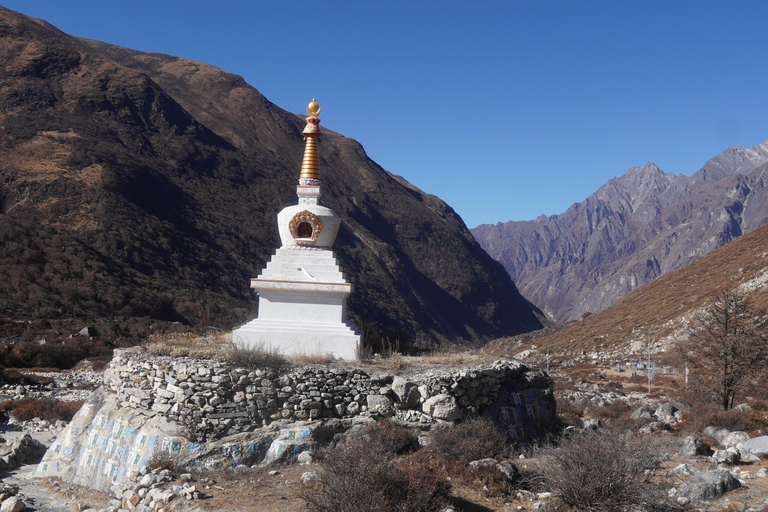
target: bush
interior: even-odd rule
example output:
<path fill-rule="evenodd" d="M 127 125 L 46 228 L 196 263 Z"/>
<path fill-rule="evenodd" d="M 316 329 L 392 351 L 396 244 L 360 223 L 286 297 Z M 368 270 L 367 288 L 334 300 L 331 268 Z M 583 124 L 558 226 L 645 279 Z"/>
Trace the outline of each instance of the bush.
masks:
<path fill-rule="evenodd" d="M 472 461 L 487 458 L 492 458 L 504 454 L 509 447 L 504 436 L 490 419 L 483 418 L 474 418 L 455 425 L 435 430 L 431 434 L 428 449 L 434 456 L 446 465 L 456 465 L 462 468 Z"/>
<path fill-rule="evenodd" d="M 584 413 L 584 409 L 583 404 L 577 403 L 576 401 L 562 398 L 556 398 L 557 415 L 558 419 L 562 426 L 580 426 L 582 422 L 582 417 Z"/>
<path fill-rule="evenodd" d="M 243 344 L 234 342 L 226 351 L 226 362 L 233 366 L 242 368 L 253 369 L 270 369 L 275 371 L 280 374 L 287 372 L 292 366 L 291 362 L 277 350 L 267 350 L 263 344 L 251 346 L 246 346 Z"/>
<path fill-rule="evenodd" d="M 683 416 L 684 424 L 681 429 L 690 432 L 701 432 L 705 427 L 710 426 L 725 428 L 732 431 L 756 431 L 764 428 L 766 423 L 766 419 L 763 412 L 756 410 L 750 410 L 744 411 L 736 409 L 724 410 L 721 407 L 711 403 L 698 403 L 691 406 L 690 411 Z"/>
<path fill-rule="evenodd" d="M 647 508 L 655 506 L 663 499 L 663 490 L 648 480 L 646 470 L 656 469 L 659 463 L 646 442 L 638 438 L 606 431 L 589 431 L 576 433 L 563 441 L 560 446 L 547 448 L 542 451 L 539 465 L 543 486 L 566 504 L 579 510 L 617 512 L 635 507 Z"/>
<path fill-rule="evenodd" d="M 159 454 L 152 457 L 147 464 L 147 469 L 152 472 L 155 473 L 165 470 L 167 470 L 172 478 L 175 478 L 179 476 L 179 466 L 177 460 L 166 454 Z"/>
<path fill-rule="evenodd" d="M 420 447 L 417 435 L 410 429 L 390 419 L 386 419 L 368 427 L 363 431 L 363 436 L 373 443 L 379 445 L 386 453 L 394 455 L 401 455 L 413 452 L 419 449 Z"/>
<path fill-rule="evenodd" d="M 61 402 L 46 398 L 41 399 L 25 398 L 20 400 L 10 400 L 0 403 L 0 411 L 8 413 L 18 421 L 28 421 L 34 418 L 39 418 L 51 422 L 59 420 L 70 422 L 84 402 Z"/>
<path fill-rule="evenodd" d="M 344 442 L 328 448 L 318 453 L 320 467 L 317 481 L 308 483 L 300 495 L 312 512 L 436 512 L 444 509 L 450 488 L 445 480 L 418 468 L 401 468 L 396 464 L 393 453 L 382 444 L 380 436 L 361 435 L 348 439 Z"/>

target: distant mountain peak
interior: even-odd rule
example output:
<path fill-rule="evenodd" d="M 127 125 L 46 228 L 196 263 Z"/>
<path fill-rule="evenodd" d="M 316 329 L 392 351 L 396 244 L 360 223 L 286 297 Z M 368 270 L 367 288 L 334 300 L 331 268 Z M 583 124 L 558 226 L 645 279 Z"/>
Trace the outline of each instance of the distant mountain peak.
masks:
<path fill-rule="evenodd" d="M 506 268 L 526 298 L 550 314 L 557 321 L 576 319 L 583 313 L 600 311 L 631 290 L 713 251 L 734 238 L 758 227 L 768 220 L 768 141 L 749 148 L 729 148 L 707 162 L 702 169 L 690 177 L 665 172 L 652 162 L 629 169 L 623 176 L 612 178 L 582 202 L 573 204 L 565 213 L 528 221 L 477 226 L 472 232 L 484 248 Z"/>

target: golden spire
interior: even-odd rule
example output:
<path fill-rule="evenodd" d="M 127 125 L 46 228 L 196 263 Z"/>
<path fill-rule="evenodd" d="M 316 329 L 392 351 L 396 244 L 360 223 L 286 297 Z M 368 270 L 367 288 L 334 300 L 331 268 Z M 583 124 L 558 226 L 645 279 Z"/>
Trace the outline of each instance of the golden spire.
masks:
<path fill-rule="evenodd" d="M 317 139 L 320 134 L 319 124 L 320 120 L 318 117 L 321 109 L 314 98 L 307 108 L 308 119 L 306 118 L 307 124 L 303 132 L 305 139 L 305 149 L 299 181 L 299 186 L 319 186 L 320 175 L 319 172 L 319 161 L 317 149 Z"/>

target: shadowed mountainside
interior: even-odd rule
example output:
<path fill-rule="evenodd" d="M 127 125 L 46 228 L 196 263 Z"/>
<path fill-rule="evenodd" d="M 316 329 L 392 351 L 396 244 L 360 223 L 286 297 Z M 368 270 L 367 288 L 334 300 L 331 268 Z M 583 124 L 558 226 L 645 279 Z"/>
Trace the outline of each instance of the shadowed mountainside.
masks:
<path fill-rule="evenodd" d="M 612 179 L 584 201 L 573 205 L 563 214 L 527 221 L 480 225 L 471 231 L 488 253 L 503 264 L 525 296 L 558 323 L 576 319 L 586 312 L 598 312 L 609 306 L 626 293 L 672 270 L 680 268 L 765 223 L 768 219 L 768 141 L 750 148 L 731 148 L 706 163 L 702 169 L 690 177 L 665 173 L 652 163 L 630 169 L 624 176 Z"/>
<path fill-rule="evenodd" d="M 6 337 L 23 332 L 28 322 L 57 326 L 60 319 L 109 320 L 115 335 L 143 335 L 151 322 L 164 321 L 229 329 L 255 316 L 256 299 L 247 286 L 279 245 L 275 216 L 283 206 L 296 203 L 295 188 L 302 157 L 304 120 L 273 105 L 240 77 L 211 66 L 159 54 L 146 54 L 69 36 L 46 23 L 0 8 L 0 60 L 5 68 L 0 80 L 0 313 Z M 437 340 L 471 341 L 537 329 L 541 324 L 504 270 L 481 249 L 457 214 L 439 198 L 423 192 L 369 160 L 360 143 L 327 130 L 319 142 L 324 204 L 335 210 L 344 222 L 334 249 L 356 288 L 349 301 L 350 319 L 370 332 Z"/>

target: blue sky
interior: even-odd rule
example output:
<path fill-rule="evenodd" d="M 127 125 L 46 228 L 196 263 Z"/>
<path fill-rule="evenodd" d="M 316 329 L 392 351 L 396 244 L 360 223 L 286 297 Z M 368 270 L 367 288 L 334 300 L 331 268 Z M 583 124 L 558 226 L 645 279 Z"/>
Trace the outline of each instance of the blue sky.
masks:
<path fill-rule="evenodd" d="M 728 146 L 750 146 L 768 140 L 768 1 L 547 1 L 359 1 L 292 2 L 164 0 L 4 0 L 1 5 L 47 21 L 67 33 L 145 51 L 160 52 L 207 63 L 238 74 L 280 107 L 300 114 L 313 97 L 321 104 L 323 125 L 361 142 L 370 156 L 389 171 L 446 200 L 470 226 L 562 213 L 573 203 L 584 199 L 609 179 L 651 160 L 666 172 L 691 174 Z"/>

